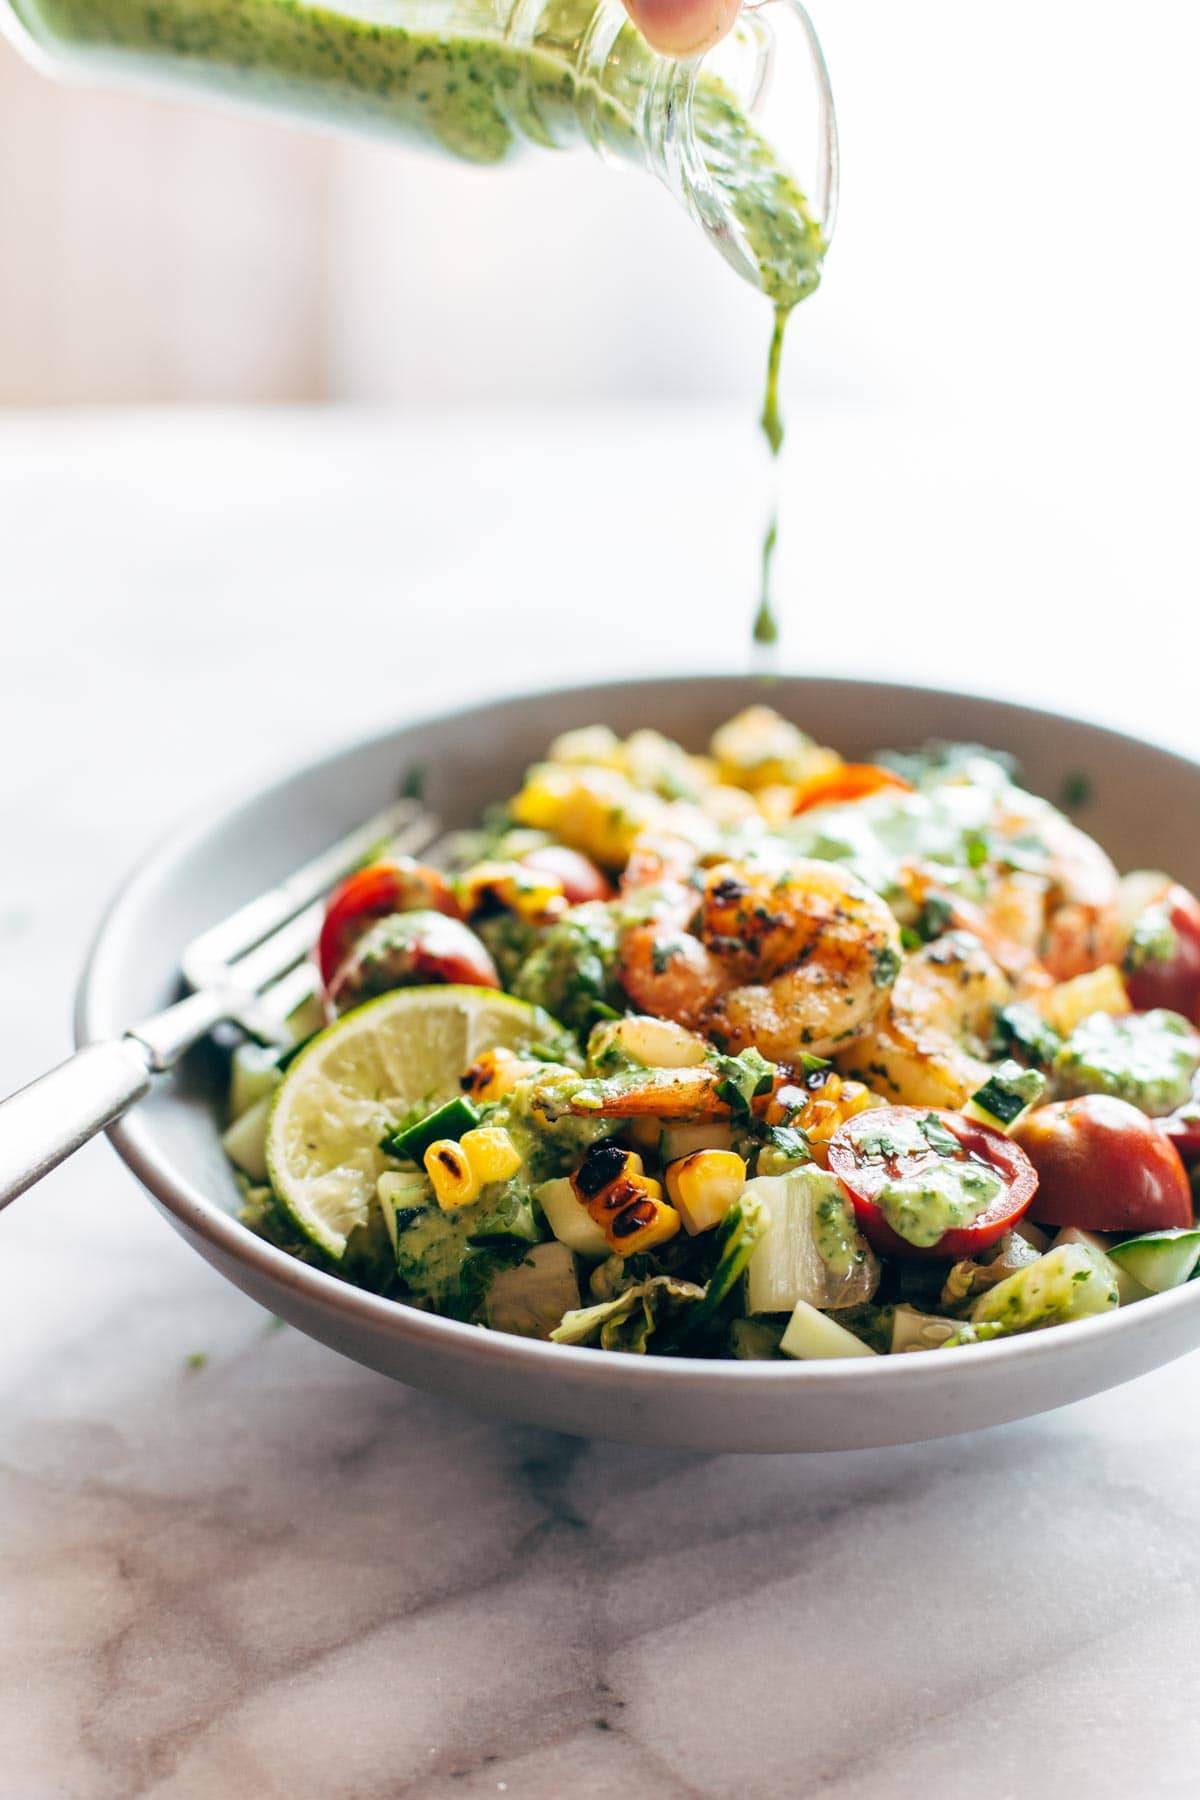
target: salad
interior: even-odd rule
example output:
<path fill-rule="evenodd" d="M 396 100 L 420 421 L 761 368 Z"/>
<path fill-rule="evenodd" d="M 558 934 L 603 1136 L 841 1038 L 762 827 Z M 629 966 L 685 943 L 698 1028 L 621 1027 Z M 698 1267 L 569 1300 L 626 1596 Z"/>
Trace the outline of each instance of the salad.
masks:
<path fill-rule="evenodd" d="M 930 1352 L 1069 1323 L 1142 1301 L 1193 1278 L 1200 1256 L 1189 1169 L 1200 1164 L 1200 901 L 1164 873 L 1118 874 L 1105 851 L 1060 809 L 1020 787 L 1009 759 L 975 746 L 941 744 L 849 763 L 764 706 L 732 718 L 697 755 L 648 728 L 623 739 L 601 725 L 568 732 L 438 868 L 382 854 L 332 894 L 317 947 L 321 998 L 285 1052 L 245 1043 L 233 1053 L 227 1150 L 240 1176 L 246 1224 L 293 1255 L 398 1302 L 492 1329 L 612 1352 L 800 1360 Z"/>

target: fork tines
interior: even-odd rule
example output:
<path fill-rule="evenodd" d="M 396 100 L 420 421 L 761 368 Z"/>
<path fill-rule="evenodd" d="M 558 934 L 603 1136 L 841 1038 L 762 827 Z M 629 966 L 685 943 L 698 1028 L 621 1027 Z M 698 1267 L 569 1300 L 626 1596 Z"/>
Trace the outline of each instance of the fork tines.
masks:
<path fill-rule="evenodd" d="M 404 798 L 379 812 L 312 860 L 196 938 L 186 947 L 181 964 L 185 980 L 192 989 L 229 984 L 260 995 L 293 972 L 288 984 L 271 992 L 272 1011 L 277 1018 L 285 1017 L 312 991 L 313 979 L 307 972 L 308 957 L 320 929 L 324 898 L 332 887 L 384 845 L 396 853 L 412 853 L 426 848 L 437 834 L 438 823 L 413 800 Z"/>

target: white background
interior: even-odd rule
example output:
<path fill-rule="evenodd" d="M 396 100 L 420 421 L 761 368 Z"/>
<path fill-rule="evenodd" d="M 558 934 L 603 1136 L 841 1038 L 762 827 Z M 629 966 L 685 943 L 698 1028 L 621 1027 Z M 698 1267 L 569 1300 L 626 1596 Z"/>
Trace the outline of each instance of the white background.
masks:
<path fill-rule="evenodd" d="M 321 140 L 181 103 L 96 95 L 50 85 L 0 42 L 0 400 L 345 398 L 428 405 L 727 398 L 750 407 L 767 329 L 761 302 L 734 279 L 650 180 L 604 170 L 587 155 L 532 154 L 519 168 L 496 173 L 346 141 Z M 826 286 L 792 336 L 789 393 L 899 408 L 919 419 L 960 416 L 968 447 L 1012 423 L 1069 454 L 1100 439 L 1118 475 L 1192 458 L 1200 383 L 1193 341 L 1198 268 L 1194 212 L 1200 133 L 1193 88 L 1200 61 L 1200 10 L 1176 0 L 1013 0 L 1001 7 L 963 6 L 959 0 L 825 0 L 815 8 L 838 96 L 844 151 L 843 210 Z"/>

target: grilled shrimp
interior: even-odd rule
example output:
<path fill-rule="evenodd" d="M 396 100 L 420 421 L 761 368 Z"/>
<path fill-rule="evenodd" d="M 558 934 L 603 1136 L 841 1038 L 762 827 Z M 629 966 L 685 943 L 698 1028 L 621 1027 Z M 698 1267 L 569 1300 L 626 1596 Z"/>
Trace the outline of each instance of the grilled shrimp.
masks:
<path fill-rule="evenodd" d="M 653 917 L 627 927 L 621 941 L 617 974 L 627 994 L 642 1010 L 701 1031 L 727 1050 L 738 1051 L 753 1045 L 773 1061 L 794 1062 L 804 1053 L 824 1055 L 867 1030 L 883 1008 L 900 966 L 899 930 L 889 908 L 851 873 L 832 863 L 796 858 L 775 869 L 727 862 L 706 871 L 699 894 L 680 885 Z"/>
<path fill-rule="evenodd" d="M 875 1028 L 837 1058 L 840 1069 L 908 1104 L 957 1109 L 987 1080 L 987 1047 L 995 1009 L 1012 998 L 1012 984 L 988 949 L 971 933 L 953 930 L 909 956 L 893 988 L 887 1010 Z"/>
<path fill-rule="evenodd" d="M 1019 847 L 1017 841 L 1026 837 L 1034 847 L 1045 894 L 1044 926 L 1039 947 L 1040 961 L 1055 980 L 1067 980 L 1115 959 L 1119 935 L 1119 878 L 1114 865 L 1101 846 L 1045 801 L 1016 789 L 1004 789 L 992 828 L 999 843 Z"/>

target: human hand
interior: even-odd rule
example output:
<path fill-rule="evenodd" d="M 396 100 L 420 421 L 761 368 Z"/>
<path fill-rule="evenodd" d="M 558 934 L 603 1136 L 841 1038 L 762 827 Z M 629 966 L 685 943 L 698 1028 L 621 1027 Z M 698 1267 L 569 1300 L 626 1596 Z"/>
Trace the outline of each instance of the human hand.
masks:
<path fill-rule="evenodd" d="M 654 49 L 668 55 L 682 58 L 702 53 L 718 42 L 733 26 L 741 7 L 741 0 L 624 0 L 626 9 L 636 26 Z"/>

